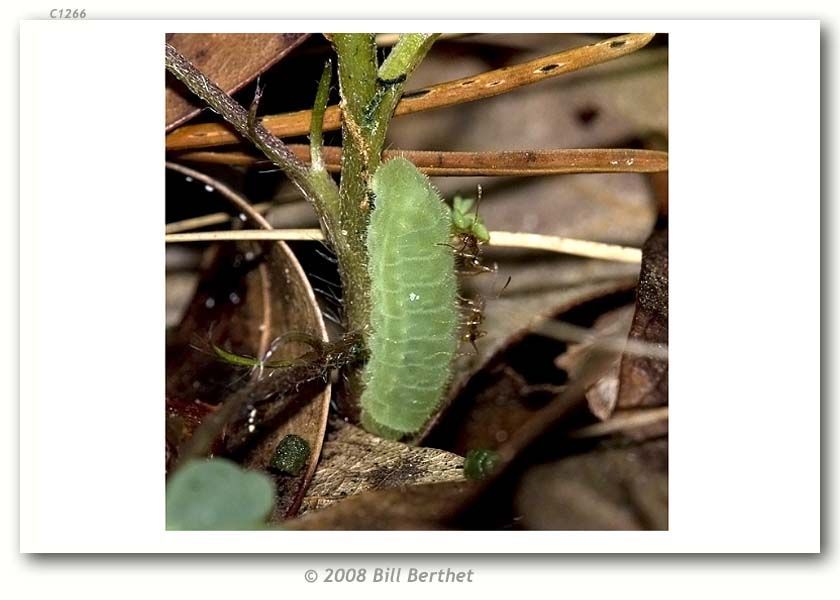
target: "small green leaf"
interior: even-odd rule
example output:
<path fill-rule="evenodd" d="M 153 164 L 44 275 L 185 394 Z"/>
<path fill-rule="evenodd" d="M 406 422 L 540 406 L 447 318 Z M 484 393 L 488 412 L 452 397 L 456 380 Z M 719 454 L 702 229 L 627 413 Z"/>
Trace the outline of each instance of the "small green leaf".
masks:
<path fill-rule="evenodd" d="M 467 214 L 472 208 L 474 204 L 474 199 L 470 198 L 464 198 L 456 195 L 453 200 L 453 211 L 459 213 L 463 215 Z"/>
<path fill-rule="evenodd" d="M 462 213 L 453 210 L 452 215 L 452 222 L 456 232 L 467 230 L 469 227 L 466 216 Z"/>
<path fill-rule="evenodd" d="M 274 485 L 268 477 L 259 473 L 244 470 L 234 463 L 224 459 L 190 461 L 175 472 L 167 484 L 166 495 L 166 521 L 168 530 L 239 530 L 256 529 L 262 527 L 275 502 Z"/>
<path fill-rule="evenodd" d="M 458 234 L 465 234 L 472 235 L 478 241 L 482 243 L 488 243 L 490 238 L 489 232 L 483 221 L 477 213 L 474 199 L 455 196 L 453 200 L 452 215 L 453 233 Z"/>
<path fill-rule="evenodd" d="M 484 243 L 488 243 L 490 240 L 490 234 L 488 230 L 483 222 L 478 220 L 473 224 L 471 229 L 472 233 L 479 242 Z"/>
<path fill-rule="evenodd" d="M 258 366 L 260 362 L 258 359 L 244 355 L 241 355 L 230 352 L 212 343 L 211 345 L 214 351 L 219 358 L 225 362 L 235 365 L 253 367 Z"/>
<path fill-rule="evenodd" d="M 295 365 L 295 361 L 283 361 L 265 362 L 251 356 L 237 354 L 226 350 L 212 343 L 211 345 L 214 351 L 221 360 L 230 364 L 240 366 L 270 368 L 286 368 Z"/>

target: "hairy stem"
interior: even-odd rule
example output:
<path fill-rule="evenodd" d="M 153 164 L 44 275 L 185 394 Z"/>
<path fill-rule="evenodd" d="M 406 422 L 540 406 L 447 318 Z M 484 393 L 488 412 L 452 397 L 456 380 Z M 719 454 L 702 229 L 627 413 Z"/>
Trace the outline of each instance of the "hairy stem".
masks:
<path fill-rule="evenodd" d="M 219 408 L 204 420 L 189 439 L 183 442 L 178 451 L 177 466 L 183 465 L 189 460 L 207 455 L 214 443 L 222 434 L 226 427 L 239 417 L 246 405 L 272 402 L 276 408 L 285 405 L 294 399 L 294 392 L 303 383 L 324 378 L 330 371 L 351 365 L 359 361 L 364 353 L 360 338 L 356 335 L 349 334 L 332 343 L 325 343 L 305 356 L 294 366 L 277 370 L 270 376 L 262 376 L 252 379 L 250 383 L 232 393 Z"/>
<path fill-rule="evenodd" d="M 376 50 L 373 34 L 350 34 L 336 33 L 330 36 L 338 57 L 338 74 L 341 98 L 343 146 L 339 195 L 339 214 L 340 230 L 335 234 L 342 242 L 355 249 L 353 253 L 339 259 L 342 270 L 347 276 L 343 278 L 345 319 L 350 330 L 360 330 L 364 336 L 367 332 L 370 309 L 369 286 L 365 240 L 369 208 L 367 201 L 367 180 L 370 174 L 368 169 L 371 153 L 363 127 L 364 110 L 374 96 L 376 83 Z"/>
<path fill-rule="evenodd" d="M 292 180 L 312 203 L 337 256 L 343 286 L 345 321 L 348 330 L 366 338 L 370 328 L 370 283 L 367 266 L 366 235 L 370 208 L 369 181 L 380 162 L 388 125 L 403 92 L 406 79 L 427 53 L 438 34 L 403 34 L 380 68 L 378 64 L 374 34 L 353 34 L 337 33 L 328 36 L 337 52 L 343 135 L 340 187 L 336 185 L 326 168 L 322 153 L 324 123 L 331 79 L 331 64 L 325 65 L 311 115 L 310 128 L 310 167 L 279 139 L 271 134 L 257 118 L 259 87 L 250 111 L 244 109 L 171 46 L 166 46 L 166 68 L 234 127 L 237 132 L 253 143 Z M 355 400 L 361 392 L 357 373 L 351 373 L 351 399 Z"/>

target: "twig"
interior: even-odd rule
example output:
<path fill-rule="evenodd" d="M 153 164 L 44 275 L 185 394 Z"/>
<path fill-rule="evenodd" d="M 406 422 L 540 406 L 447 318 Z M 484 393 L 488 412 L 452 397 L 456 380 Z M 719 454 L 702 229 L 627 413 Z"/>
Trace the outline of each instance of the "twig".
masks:
<path fill-rule="evenodd" d="M 615 59 L 639 50 L 651 41 L 653 34 L 646 33 L 617 36 L 592 44 L 560 52 L 518 65 L 507 67 L 409 92 L 398 103 L 394 112 L 395 116 L 409 114 L 444 107 L 491 97 L 531 84 Z M 166 139 L 167 151 L 197 148 L 205 148 L 233 144 L 239 141 L 235 133 L 223 124 L 186 125 L 170 133 Z M 262 122 L 269 132 L 280 137 L 287 137 L 307 134 L 313 112 L 306 110 L 297 112 L 265 117 Z M 324 130 L 336 130 L 342 125 L 339 106 L 331 106 L 324 113 Z"/>
<path fill-rule="evenodd" d="M 490 245 L 545 250 L 555 252 L 623 262 L 636 263 L 641 263 L 641 249 L 584 240 L 573 239 L 555 236 L 527 233 L 499 231 L 495 231 L 490 234 Z"/>
<path fill-rule="evenodd" d="M 490 231 L 490 246 L 498 246 L 546 250 L 559 253 L 630 263 L 641 263 L 641 249 L 589 241 L 552 236 L 499 231 Z M 285 229 L 272 231 L 252 230 L 198 232 L 166 234 L 166 243 L 202 242 L 247 240 L 295 240 L 318 241 L 324 239 L 321 231 L 317 229 Z"/>
<path fill-rule="evenodd" d="M 668 152 L 633 149 L 554 149 L 550 150 L 470 152 L 400 150 L 387 150 L 382 153 L 385 160 L 398 156 L 406 157 L 424 173 L 431 176 L 536 176 L 581 173 L 649 173 L 664 172 L 668 170 Z M 241 166 L 260 166 L 268 162 L 243 152 L 192 151 L 171 157 L 183 161 Z M 330 172 L 339 172 L 341 168 L 341 147 L 328 146 L 321 148 L 326 170 Z M 308 160 L 309 146 L 291 144 L 287 147 L 303 160 Z"/>
<path fill-rule="evenodd" d="M 321 230 L 312 228 L 302 228 L 300 229 L 276 229 L 269 232 L 262 230 L 233 230 L 198 232 L 190 232 L 166 234 L 165 239 L 166 243 L 212 242 L 225 241 L 298 241 L 302 240 L 311 241 L 324 241 L 324 236 Z"/>
<path fill-rule="evenodd" d="M 323 203 L 322 199 L 313 186 L 309 169 L 281 140 L 273 135 L 261 123 L 253 123 L 248 112 L 193 65 L 172 46 L 166 43 L 166 68 L 235 128 L 238 133 L 259 147 L 273 163 L 280 167 L 314 205 L 318 211 L 322 213 Z"/>
<path fill-rule="evenodd" d="M 598 331 L 559 321 L 550 320 L 542 323 L 536 331 L 541 335 L 554 338 L 565 342 L 580 343 L 586 343 L 593 347 L 634 356 L 645 357 L 668 361 L 668 345 L 650 343 L 634 339 L 629 339 L 625 336 L 619 336 L 599 335 Z"/>
<path fill-rule="evenodd" d="M 378 48 L 389 47 L 396 45 L 400 38 L 404 34 L 396 33 L 380 33 L 376 35 L 375 41 Z M 468 37 L 476 34 L 468 33 L 463 33 L 451 32 L 437 35 L 439 40 L 454 40 L 460 38 Z"/>
<path fill-rule="evenodd" d="M 606 436 L 615 433 L 631 429 L 635 429 L 668 420 L 668 406 L 651 409 L 641 409 L 629 411 L 625 411 L 625 414 L 617 413 L 606 421 L 571 431 L 566 434 L 569 438 L 581 439 Z"/>
<path fill-rule="evenodd" d="M 218 225 L 236 220 L 236 218 L 225 212 L 218 212 L 191 218 L 185 219 L 167 224 L 165 230 L 167 234 L 184 232 L 211 226 Z M 259 214 L 263 214 L 276 205 L 274 202 L 266 202 L 252 205 L 251 208 Z"/>

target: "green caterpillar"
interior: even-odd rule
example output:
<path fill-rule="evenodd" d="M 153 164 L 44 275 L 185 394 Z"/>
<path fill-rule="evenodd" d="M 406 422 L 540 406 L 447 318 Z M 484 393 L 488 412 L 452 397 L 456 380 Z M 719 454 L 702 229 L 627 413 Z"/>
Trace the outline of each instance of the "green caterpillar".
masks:
<path fill-rule="evenodd" d="M 449 242 L 452 228 L 451 213 L 430 181 L 408 160 L 397 158 L 382 164 L 371 179 L 375 202 L 367 235 L 367 245 L 371 286 L 371 331 L 368 337 L 370 358 L 364 372 L 365 389 L 361 397 L 362 423 L 367 429 L 385 437 L 396 439 L 419 430 L 439 406 L 449 381 L 451 365 L 459 343 L 458 333 L 459 321 L 454 255 Z"/>

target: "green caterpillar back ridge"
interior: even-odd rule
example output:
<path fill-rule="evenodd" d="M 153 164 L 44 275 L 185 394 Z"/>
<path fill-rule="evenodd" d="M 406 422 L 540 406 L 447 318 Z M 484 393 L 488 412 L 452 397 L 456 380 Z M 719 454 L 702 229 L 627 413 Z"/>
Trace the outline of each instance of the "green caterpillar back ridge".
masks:
<path fill-rule="evenodd" d="M 450 378 L 451 364 L 457 350 L 459 320 L 454 255 L 449 243 L 451 228 L 451 213 L 430 181 L 408 160 L 397 158 L 382 164 L 373 176 L 372 184 L 375 200 L 367 236 L 372 305 L 371 314 L 371 330 L 368 340 L 370 358 L 364 373 L 365 389 L 361 397 L 362 423 L 368 429 L 386 437 L 397 438 L 418 431 L 439 406 Z"/>

